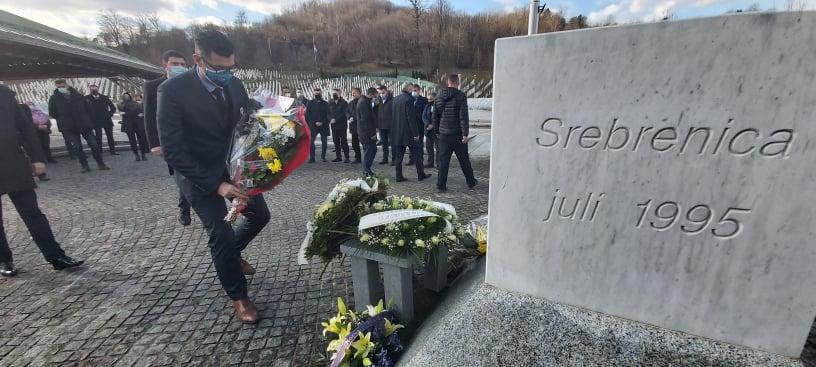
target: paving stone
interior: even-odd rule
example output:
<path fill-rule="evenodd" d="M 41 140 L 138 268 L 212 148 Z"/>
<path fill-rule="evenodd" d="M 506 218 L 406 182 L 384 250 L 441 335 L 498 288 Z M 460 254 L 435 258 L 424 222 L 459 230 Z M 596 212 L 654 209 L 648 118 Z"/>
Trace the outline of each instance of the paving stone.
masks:
<path fill-rule="evenodd" d="M 311 364 L 306 360 L 326 350 L 319 323 L 334 312 L 336 297 L 343 297 L 353 308 L 349 263 L 333 262 L 320 279 L 323 264 L 319 261 L 303 267 L 297 265 L 297 255 L 309 215 L 341 178 L 357 178 L 360 166 L 341 163 L 306 164 L 286 180 L 282 186 L 264 195 L 273 216 L 267 227 L 242 255 L 259 271 L 249 279 L 249 291 L 264 318 L 256 326 L 243 326 L 234 319 L 232 306 L 218 282 L 207 246 L 207 237 L 197 217 L 189 227 L 181 226 L 176 219 L 177 188 L 160 158 L 135 163 L 126 155 L 104 158 L 114 169 L 80 174 L 78 163 L 64 158 L 48 167 L 51 181 L 42 183 L 37 191 L 42 211 L 47 215 L 56 236 L 68 254 L 86 260 L 86 268 L 58 272 L 45 263 L 6 195 L 2 207 L 7 237 L 21 272 L 16 278 L 0 278 L 0 365 L 121 366 L 146 365 L 218 365 L 303 366 Z M 488 194 L 488 161 L 473 161 L 481 185 L 470 191 L 454 159 L 446 194 L 436 194 L 434 182 L 393 182 L 393 168 L 376 165 L 375 169 L 392 179 L 391 193 L 424 197 L 453 204 L 465 220 L 486 213 Z"/>

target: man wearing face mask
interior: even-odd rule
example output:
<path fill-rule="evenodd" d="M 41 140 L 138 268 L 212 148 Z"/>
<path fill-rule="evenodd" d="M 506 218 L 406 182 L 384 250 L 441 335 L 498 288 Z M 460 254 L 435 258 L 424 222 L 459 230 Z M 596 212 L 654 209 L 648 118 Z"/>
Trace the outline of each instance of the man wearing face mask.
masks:
<path fill-rule="evenodd" d="M 364 176 L 374 176 L 372 166 L 376 156 L 377 150 L 377 128 L 378 124 L 377 119 L 377 108 L 380 106 L 376 104 L 377 90 L 373 88 L 368 88 L 366 95 L 360 96 L 356 108 L 357 130 L 363 150 L 363 156 L 362 163 Z"/>
<path fill-rule="evenodd" d="M 296 92 L 296 99 L 299 104 L 305 107 L 307 106 L 310 100 L 304 95 L 302 91 L 298 89 Z"/>
<path fill-rule="evenodd" d="M 389 140 L 390 129 L 392 128 L 393 120 L 393 102 L 394 96 L 383 84 L 377 87 L 378 95 L 377 99 L 378 105 L 378 126 L 380 141 L 383 151 L 383 158 L 380 164 L 389 164 L 389 151 L 391 144 Z M 393 160 L 389 165 L 394 166 Z"/>
<path fill-rule="evenodd" d="M 428 94 L 428 102 L 423 111 L 422 116 L 422 121 L 424 125 L 425 137 L 425 144 L 427 156 L 427 161 L 425 164 L 425 168 L 433 168 L 437 164 L 436 153 L 435 153 L 438 149 L 438 143 L 434 131 L 433 121 L 434 105 L 437 94 L 435 91 Z"/>
<path fill-rule="evenodd" d="M 397 182 L 402 182 L 407 180 L 403 175 L 403 169 L 402 164 L 406 149 L 409 150 L 409 154 L 416 167 L 418 180 L 423 181 L 431 176 L 425 173 L 420 151 L 419 142 L 422 135 L 422 131 L 416 121 L 417 114 L 414 108 L 414 98 L 410 95 L 413 88 L 412 83 L 407 83 L 403 89 L 403 93 L 393 99 L 393 120 L 390 132 L 390 140 L 393 145 L 394 161 Z"/>
<path fill-rule="evenodd" d="M 102 138 L 103 130 L 106 135 L 109 148 L 111 155 L 117 155 L 115 148 L 115 142 L 113 134 L 113 125 L 112 116 L 116 113 L 116 108 L 109 97 L 100 93 L 97 85 L 93 84 L 89 86 L 90 93 L 85 97 L 91 110 L 91 118 L 93 121 L 97 145 L 102 149 L 103 145 L 103 140 Z"/>
<path fill-rule="evenodd" d="M 199 32 L 195 37 L 194 68 L 162 83 L 158 89 L 158 127 L 162 153 L 166 161 L 174 170 L 174 176 L 209 235 L 209 247 L 217 275 L 226 293 L 233 302 L 237 318 L 244 323 L 257 323 L 259 319 L 258 311 L 248 296 L 246 276 L 256 272 L 242 256 L 242 252 L 269 222 L 270 214 L 263 195 L 248 197 L 242 188 L 231 184 L 226 165 L 234 129 L 243 116 L 252 112 L 254 108 L 243 83 L 232 74 L 235 64 L 234 45 L 221 31 L 210 28 Z M 234 228 L 224 220 L 228 209 L 224 199 L 242 198 L 247 204 L 243 219 Z"/>
<path fill-rule="evenodd" d="M 332 99 L 329 106 L 331 133 L 333 140 L 335 149 L 336 157 L 332 162 L 340 162 L 344 160 L 341 156 L 341 151 L 345 159 L 344 163 L 350 163 L 349 152 L 349 148 L 347 139 L 348 131 L 347 115 L 348 109 L 348 103 L 340 95 L 340 89 L 332 89 Z"/>
<path fill-rule="evenodd" d="M 322 161 L 326 163 L 326 154 L 329 131 L 329 122 L 331 119 L 329 116 L 329 105 L 326 101 L 322 99 L 322 92 L 320 88 L 315 88 L 313 92 L 314 98 L 306 106 L 306 110 L 305 117 L 310 129 L 312 133 L 312 139 L 310 149 L 310 158 L 309 163 L 314 163 L 316 151 L 315 140 L 318 134 L 321 136 L 322 149 L 321 154 Z"/>
<path fill-rule="evenodd" d="M 413 103 L 416 114 L 416 120 L 419 132 L 421 132 L 417 144 L 421 163 L 423 155 L 424 126 L 422 118 L 422 114 L 428 102 L 427 98 L 423 97 L 421 94 L 421 87 L 417 84 L 410 84 L 411 94 L 414 99 Z M 409 160 L 406 166 L 411 166 L 415 164 L 414 157 L 409 155 Z"/>
<path fill-rule="evenodd" d="M 160 84 L 169 79 L 182 74 L 187 71 L 187 62 L 185 57 L 180 52 L 173 50 L 167 50 L 162 57 L 162 65 L 166 73 L 160 78 L 145 82 L 143 89 L 143 93 L 145 97 L 144 104 L 144 113 L 145 129 L 147 134 L 147 138 L 151 153 L 158 156 L 161 156 L 161 144 L 159 140 L 159 135 L 157 121 L 157 92 Z M 189 226 L 191 223 L 190 205 L 179 187 L 178 207 L 179 211 L 177 219 L 184 226 Z M 173 171 L 172 167 L 168 166 L 169 173 L 172 175 Z"/>
<path fill-rule="evenodd" d="M 359 137 L 357 129 L 357 119 L 356 115 L 357 111 L 357 105 L 361 97 L 361 89 L 356 87 L 352 89 L 352 95 L 353 99 L 348 104 L 347 120 L 349 124 L 349 128 L 352 138 L 352 148 L 355 154 L 355 159 L 353 163 L 361 163 L 361 150 Z"/>
<path fill-rule="evenodd" d="M 103 161 L 101 149 L 93 132 L 94 125 L 91 118 L 89 105 L 85 97 L 72 87 L 68 86 L 64 79 L 57 79 L 55 83 L 56 88 L 53 94 L 49 99 L 49 115 L 57 121 L 58 130 L 62 133 L 65 139 L 69 144 L 74 154 L 80 162 L 82 168 L 81 173 L 85 173 L 91 171 L 83 148 L 81 139 L 83 138 L 91 149 L 93 156 L 97 163 L 100 170 L 108 170 L 109 168 Z"/>

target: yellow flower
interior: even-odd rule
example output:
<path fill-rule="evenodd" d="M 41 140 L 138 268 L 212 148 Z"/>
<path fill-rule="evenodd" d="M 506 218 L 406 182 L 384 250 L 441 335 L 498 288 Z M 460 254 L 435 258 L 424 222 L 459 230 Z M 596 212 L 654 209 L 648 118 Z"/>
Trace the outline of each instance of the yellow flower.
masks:
<path fill-rule="evenodd" d="M 282 169 L 282 164 L 281 160 L 277 159 L 273 159 L 272 161 L 267 164 L 267 168 L 274 174 L 280 172 Z"/>
<path fill-rule="evenodd" d="M 263 147 L 259 149 L 259 153 L 263 160 L 270 161 L 274 160 L 274 159 L 278 158 L 278 154 L 274 148 L 267 147 Z"/>
<path fill-rule="evenodd" d="M 480 241 L 478 244 L 477 251 L 481 254 L 485 254 L 487 251 L 487 242 L 485 241 Z"/>

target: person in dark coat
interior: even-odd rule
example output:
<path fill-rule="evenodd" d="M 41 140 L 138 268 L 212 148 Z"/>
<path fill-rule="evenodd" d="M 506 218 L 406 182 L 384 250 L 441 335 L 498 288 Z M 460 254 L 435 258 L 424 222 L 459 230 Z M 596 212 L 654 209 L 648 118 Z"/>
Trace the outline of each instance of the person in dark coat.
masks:
<path fill-rule="evenodd" d="M 389 149 L 393 144 L 389 141 L 391 128 L 393 123 L 393 103 L 394 96 L 384 85 L 380 85 L 377 90 L 379 95 L 377 101 L 379 105 L 377 109 L 378 115 L 378 127 L 380 140 L 380 144 L 383 148 L 383 158 L 380 164 L 389 164 Z M 393 160 L 390 165 L 394 165 Z"/>
<path fill-rule="evenodd" d="M 310 100 L 306 106 L 306 110 L 305 117 L 310 129 L 312 133 L 312 139 L 310 149 L 310 158 L 309 163 L 315 163 L 315 153 L 316 149 L 315 142 L 317 135 L 321 135 L 322 150 L 321 157 L 323 162 L 326 162 L 326 155 L 329 131 L 329 123 L 331 119 L 329 116 L 329 105 L 322 97 L 322 92 L 320 88 L 314 88 L 314 99 Z"/>
<path fill-rule="evenodd" d="M 393 112 L 392 125 L 390 131 L 390 141 L 392 145 L 394 153 L 394 163 L 396 174 L 396 182 L 407 181 L 403 174 L 403 160 L 407 147 L 417 170 L 417 176 L 419 181 L 427 179 L 430 175 L 425 174 L 421 156 L 419 143 L 422 133 L 416 120 L 417 115 L 414 105 L 414 97 L 412 97 L 411 92 L 413 86 L 410 82 L 404 86 L 403 91 L 400 95 L 394 98 L 392 112 Z"/>
<path fill-rule="evenodd" d="M 422 114 L 428 102 L 427 98 L 421 95 L 421 87 L 417 84 L 411 84 L 411 94 L 414 99 L 414 109 L 417 115 L 416 118 L 418 129 L 420 133 L 420 137 L 418 143 L 420 159 L 423 157 L 424 132 L 423 134 L 424 129 L 424 125 L 422 119 Z M 409 160 L 406 164 L 406 166 L 414 165 L 413 157 L 409 156 Z"/>
<path fill-rule="evenodd" d="M 50 163 L 54 162 L 50 150 L 50 128 L 51 124 L 46 115 L 41 117 L 46 117 L 45 121 L 41 121 L 41 124 L 34 120 L 34 110 L 43 115 L 45 114 L 38 110 L 30 101 L 29 104 L 19 104 L 27 120 L 32 122 L 35 127 L 35 130 L 43 152 L 47 162 Z M 40 181 L 50 181 L 46 173 L 37 176 Z"/>
<path fill-rule="evenodd" d="M 437 92 L 432 92 L 427 95 L 428 102 L 423 111 L 422 117 L 422 121 L 424 125 L 425 137 L 425 145 L 427 156 L 427 161 L 425 164 L 425 168 L 432 168 L 439 163 L 435 152 L 438 151 L 438 143 L 434 132 L 433 121 L 434 103 L 437 96 Z"/>
<path fill-rule="evenodd" d="M 102 138 L 103 130 L 106 135 L 109 148 L 111 155 L 117 155 L 115 148 L 115 142 L 113 134 L 113 124 L 112 117 L 116 111 L 116 107 L 108 96 L 101 94 L 97 85 L 93 84 L 89 86 L 90 93 L 85 97 L 90 107 L 91 117 L 94 124 L 94 128 L 97 144 L 102 150 L 103 144 Z"/>
<path fill-rule="evenodd" d="M 262 230 L 270 220 L 270 214 L 263 195 L 248 197 L 242 188 L 231 183 L 226 164 L 235 126 L 244 116 L 253 113 L 255 105 L 250 100 L 243 83 L 232 74 L 235 64 L 234 45 L 224 34 L 214 29 L 205 29 L 195 36 L 194 68 L 161 84 L 158 91 L 158 125 L 163 157 L 174 170 L 174 175 L 186 197 L 209 235 L 209 247 L 215 268 L 222 286 L 233 303 L 237 318 L 244 323 L 256 323 L 260 320 L 257 309 L 248 296 L 246 275 L 256 273 L 251 265 L 242 258 L 242 253 L 248 245 Z M 224 220 L 227 213 L 226 199 L 244 199 L 246 206 L 242 219 L 234 227 Z"/>
<path fill-rule="evenodd" d="M 376 102 L 377 94 L 377 90 L 373 88 L 368 88 L 366 95 L 360 96 L 356 106 L 357 133 L 359 137 L 363 152 L 362 164 L 364 176 L 374 176 L 372 166 L 376 156 L 378 139 L 377 136 L 378 132 L 377 109 L 379 106 Z"/>
<path fill-rule="evenodd" d="M 159 85 L 168 79 L 180 75 L 188 70 L 186 58 L 180 52 L 173 50 L 167 50 L 162 56 L 162 66 L 166 73 L 161 77 L 144 83 L 143 91 L 145 96 L 144 105 L 144 117 L 146 134 L 151 153 L 158 156 L 162 154 L 158 130 L 157 117 L 157 94 Z M 178 202 L 179 213 L 177 218 L 180 224 L 184 226 L 189 226 L 192 221 L 189 201 L 185 198 L 180 186 Z M 169 175 L 173 175 L 173 169 L 168 165 Z"/>
<path fill-rule="evenodd" d="M 56 240 L 46 216 L 39 209 L 35 192 L 36 184 L 32 177 L 45 174 L 45 157 L 38 141 L 33 122 L 27 118 L 16 100 L 15 93 L 5 86 L 0 84 L 0 196 L 8 195 L 39 249 L 47 261 L 57 270 L 81 266 L 83 261 L 69 258 Z M 0 275 L 9 277 L 18 274 L 13 262 L 13 257 L 3 225 L 2 212 L 0 207 Z"/>
<path fill-rule="evenodd" d="M 144 114 L 142 104 L 134 100 L 130 93 L 126 92 L 122 95 L 122 102 L 118 105 L 122 116 L 121 127 L 122 132 L 126 133 L 128 137 L 131 149 L 136 157 L 135 160 L 140 161 L 147 160 L 146 155 L 149 151 L 147 139 L 144 126 Z"/>
<path fill-rule="evenodd" d="M 437 189 L 441 192 L 447 191 L 447 178 L 451 156 L 455 153 L 466 179 L 469 188 L 475 187 L 477 183 L 473 173 L 468 150 L 469 118 L 467 102 L 467 98 L 459 89 L 459 75 L 453 74 L 448 76 L 447 87 L 435 101 L 433 118 L 434 122 L 434 129 L 437 136 L 439 147 L 438 157 L 439 165 L 439 174 L 437 182 Z"/>
<path fill-rule="evenodd" d="M 357 104 L 362 94 L 360 88 L 352 88 L 352 95 L 353 99 L 348 103 L 347 118 L 352 139 L 351 142 L 352 142 L 351 146 L 355 154 L 355 159 L 352 163 L 361 163 L 361 150 L 359 136 L 357 130 L 357 120 L 356 116 L 357 112 Z"/>
<path fill-rule="evenodd" d="M 296 100 L 298 104 L 305 107 L 309 105 L 308 104 L 310 100 L 304 95 L 302 91 L 298 89 L 296 92 Z"/>
<path fill-rule="evenodd" d="M 329 103 L 329 109 L 331 133 L 335 148 L 336 158 L 331 162 L 339 162 L 344 161 L 340 154 L 342 153 L 346 163 L 350 163 L 348 140 L 347 142 L 348 128 L 347 116 L 348 110 L 348 104 L 340 94 L 340 89 L 333 89 L 332 94 L 332 99 Z"/>
<path fill-rule="evenodd" d="M 57 121 L 57 127 L 69 144 L 74 156 L 78 158 L 82 167 L 81 173 L 85 173 L 91 171 L 81 142 L 82 137 L 90 148 L 93 156 L 97 163 L 100 170 L 109 170 L 108 166 L 104 163 L 100 147 L 97 143 L 93 130 L 94 126 L 90 116 L 90 108 L 85 98 L 75 89 L 67 85 L 66 81 L 58 78 L 55 82 L 56 89 L 49 99 L 49 115 Z"/>

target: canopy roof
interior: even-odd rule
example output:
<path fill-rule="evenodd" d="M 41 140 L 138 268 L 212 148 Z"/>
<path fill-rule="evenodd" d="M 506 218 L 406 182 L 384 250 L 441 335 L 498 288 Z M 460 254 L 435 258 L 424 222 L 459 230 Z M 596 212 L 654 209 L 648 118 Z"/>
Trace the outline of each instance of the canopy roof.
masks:
<path fill-rule="evenodd" d="M 147 79 L 159 77 L 163 72 L 160 68 L 123 53 L 102 46 L 4 11 L 0 11 L 0 80 L 31 79 L 38 79 L 59 77 L 124 76 L 133 76 Z"/>

